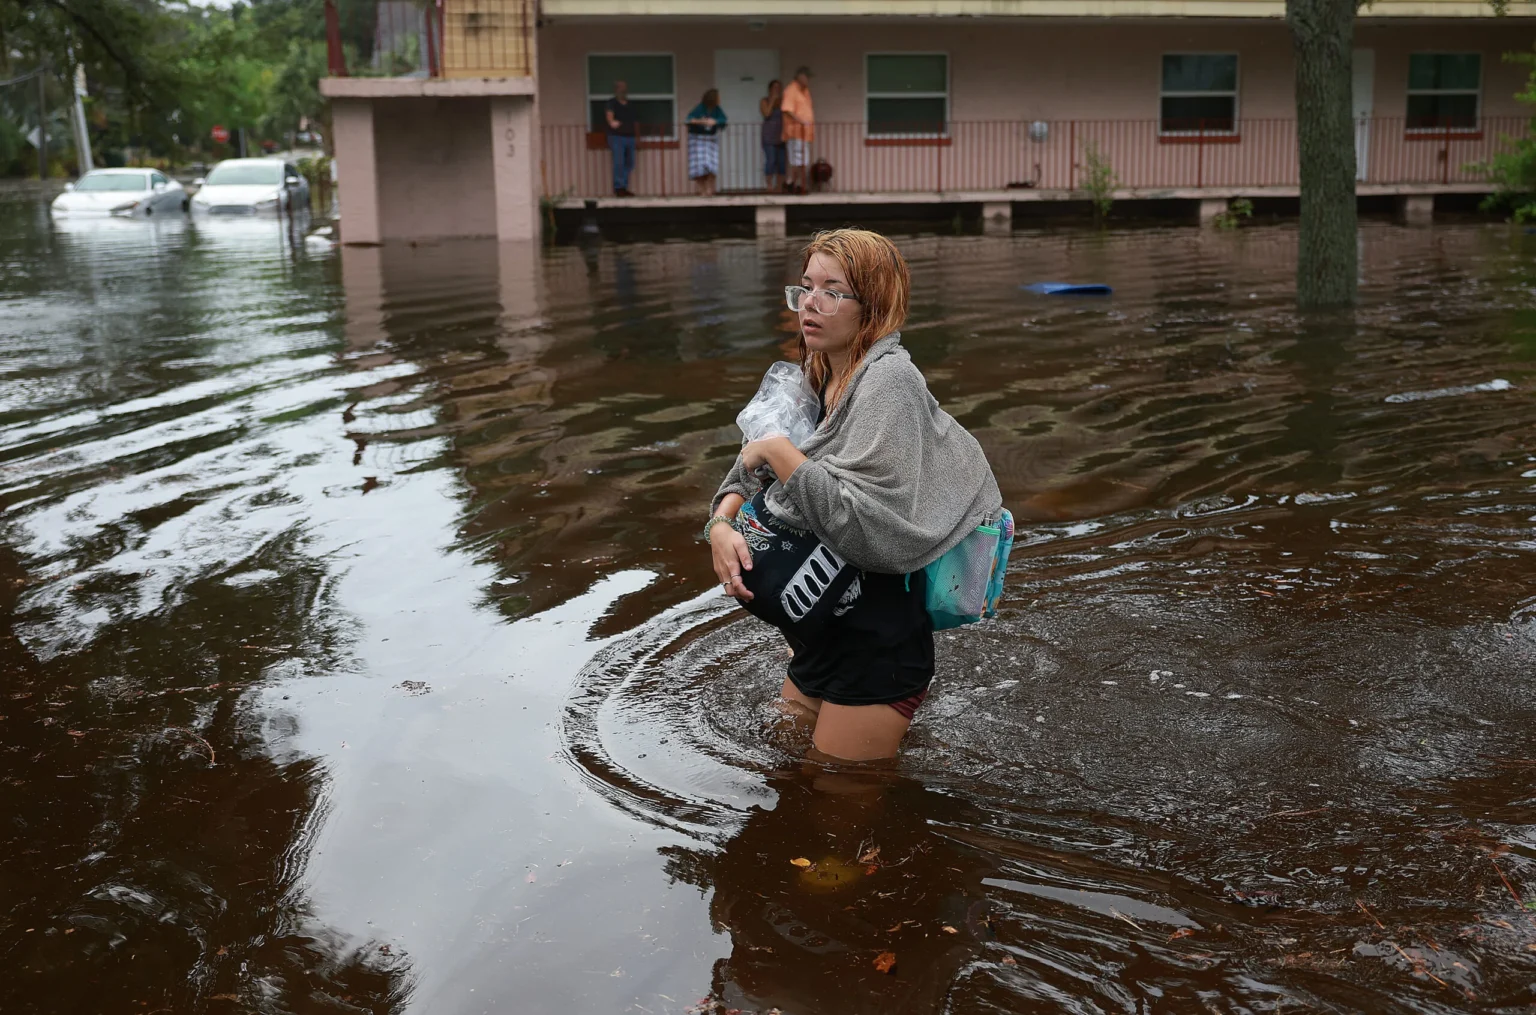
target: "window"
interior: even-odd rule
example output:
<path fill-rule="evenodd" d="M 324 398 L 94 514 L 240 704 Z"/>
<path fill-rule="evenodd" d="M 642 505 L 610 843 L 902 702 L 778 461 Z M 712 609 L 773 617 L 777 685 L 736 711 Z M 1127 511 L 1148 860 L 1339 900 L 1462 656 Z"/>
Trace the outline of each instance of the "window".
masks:
<path fill-rule="evenodd" d="M 151 186 L 168 186 L 170 181 L 168 177 L 157 171 L 151 174 Z"/>
<path fill-rule="evenodd" d="M 604 106 L 613 96 L 613 82 L 623 79 L 628 85 L 630 102 L 639 114 L 641 135 L 671 140 L 676 138 L 676 112 L 673 56 L 669 54 L 590 54 L 587 58 L 587 97 L 589 130 L 606 131 Z"/>
<path fill-rule="evenodd" d="M 114 191 L 142 191 L 147 189 L 146 178 L 142 173 L 99 173 L 91 172 L 81 177 L 75 186 L 75 190 L 83 192 Z"/>
<path fill-rule="evenodd" d="M 253 160 L 229 160 L 216 165 L 206 178 L 205 185 L 211 186 L 262 185 L 274 185 L 282 183 L 281 163 Z"/>
<path fill-rule="evenodd" d="M 866 114 L 867 132 L 870 137 L 888 137 L 939 138 L 947 136 L 949 94 L 948 56 L 941 53 L 885 53 L 866 55 Z"/>
<path fill-rule="evenodd" d="M 1446 129 L 1477 129 L 1478 123 L 1480 89 L 1480 54 L 1410 54 L 1406 125 L 1409 130 Z"/>
<path fill-rule="evenodd" d="M 1163 134 L 1202 133 L 1235 133 L 1237 125 L 1238 57 L 1234 54 L 1165 54 L 1162 59 L 1160 103 L 1160 129 Z"/>

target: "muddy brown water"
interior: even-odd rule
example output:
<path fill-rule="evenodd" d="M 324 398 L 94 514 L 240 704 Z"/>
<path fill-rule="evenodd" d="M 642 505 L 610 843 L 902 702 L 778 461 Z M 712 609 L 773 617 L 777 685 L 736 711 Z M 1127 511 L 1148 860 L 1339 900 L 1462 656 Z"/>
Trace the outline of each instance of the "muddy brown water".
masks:
<path fill-rule="evenodd" d="M 250 223 L 50 225 L 41 204 L 16 199 L 0 208 L 0 900 L 0 1012 L 786 1012 L 1524 1012 L 1536 1005 L 1536 237 L 1484 224 L 1363 227 L 1363 303 L 1355 314 L 1301 319 L 1289 305 L 1294 229 L 1019 232 L 1008 238 L 901 236 L 917 287 L 906 342 L 940 400 L 983 441 L 1022 528 L 999 620 L 941 637 L 939 679 L 894 773 L 806 769 L 769 715 L 784 660 L 772 632 L 718 600 L 695 532 L 736 443 L 733 415 L 793 336 L 776 291 L 796 269 L 794 240 L 637 243 L 540 250 L 475 244 L 336 252 L 285 245 L 273 227 Z M 1017 290 L 1028 280 L 1110 281 L 1112 299 L 1050 300 Z"/>

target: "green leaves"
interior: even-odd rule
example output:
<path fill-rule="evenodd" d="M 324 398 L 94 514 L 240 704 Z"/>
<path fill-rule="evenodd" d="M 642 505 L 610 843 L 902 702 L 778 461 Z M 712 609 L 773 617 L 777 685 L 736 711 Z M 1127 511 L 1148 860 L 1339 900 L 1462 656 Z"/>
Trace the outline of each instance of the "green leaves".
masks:
<path fill-rule="evenodd" d="M 1506 148 L 1475 168 L 1497 185 L 1498 190 L 1483 202 L 1485 210 L 1507 211 L 1515 222 L 1536 221 L 1536 135 L 1528 135 L 1522 138 L 1511 139 Z M 1536 108 L 1536 51 L 1505 54 L 1506 61 L 1525 64 L 1532 69 L 1523 91 L 1516 94 L 1516 100 Z"/>
<path fill-rule="evenodd" d="M 90 93 L 87 103 L 96 147 L 108 151 L 128 146 L 178 158 L 207 150 L 210 129 L 214 124 L 246 129 L 251 140 L 280 139 L 304 118 L 324 121 L 326 108 L 317 83 L 327 70 L 322 0 L 246 0 L 227 7 L 199 5 L 188 0 L 0 0 L 0 71 L 22 73 L 47 60 L 51 103 L 62 105 L 69 92 L 71 68 L 77 63 L 84 67 Z M 376 0 L 346 0 L 341 4 L 343 35 L 350 48 L 365 55 L 371 50 Z M 0 110 L 0 119 L 26 120 L 25 110 Z M 0 138 L 0 162 L 5 161 L 6 138 Z"/>

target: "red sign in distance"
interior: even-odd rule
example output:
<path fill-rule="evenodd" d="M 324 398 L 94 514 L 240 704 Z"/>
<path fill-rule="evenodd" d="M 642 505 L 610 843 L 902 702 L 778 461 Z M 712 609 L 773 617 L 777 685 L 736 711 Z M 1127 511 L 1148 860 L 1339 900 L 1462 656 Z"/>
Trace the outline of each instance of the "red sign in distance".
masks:
<path fill-rule="evenodd" d="M 211 130 L 211 137 L 214 142 L 222 144 L 228 142 L 230 135 L 229 130 L 221 125 L 214 125 Z"/>

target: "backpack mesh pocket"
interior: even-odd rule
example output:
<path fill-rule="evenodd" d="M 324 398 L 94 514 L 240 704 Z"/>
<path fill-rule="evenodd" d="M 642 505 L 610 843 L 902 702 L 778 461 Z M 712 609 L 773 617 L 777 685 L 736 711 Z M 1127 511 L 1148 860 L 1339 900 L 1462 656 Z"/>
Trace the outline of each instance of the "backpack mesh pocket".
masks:
<path fill-rule="evenodd" d="M 936 631 L 969 624 L 994 615 L 1002 594 L 1004 578 L 1013 541 L 1014 527 L 1011 513 L 1003 509 L 998 524 L 978 526 L 954 547 L 924 569 L 927 582 L 926 605 Z"/>

